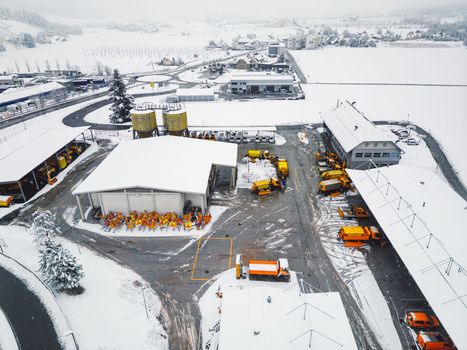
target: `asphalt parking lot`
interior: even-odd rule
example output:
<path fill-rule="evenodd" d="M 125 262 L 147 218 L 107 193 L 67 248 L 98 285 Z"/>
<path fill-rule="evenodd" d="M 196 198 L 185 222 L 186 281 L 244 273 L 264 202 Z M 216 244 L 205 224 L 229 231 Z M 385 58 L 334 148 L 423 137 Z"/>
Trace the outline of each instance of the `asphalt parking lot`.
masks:
<path fill-rule="evenodd" d="M 41 206 L 55 211 L 64 235 L 80 244 L 96 251 L 135 271 L 148 281 L 159 294 L 164 305 L 171 349 L 192 349 L 197 348 L 200 316 L 196 300 L 206 289 L 209 284 L 209 279 L 233 266 L 235 254 L 242 254 L 244 261 L 251 259 L 272 259 L 283 257 L 288 259 L 291 269 L 296 271 L 316 290 L 340 292 L 359 349 L 380 349 L 375 336 L 346 284 L 334 267 L 322 243 L 317 224 L 325 209 L 316 191 L 320 179 L 316 174 L 314 154 L 319 142 L 319 135 L 314 130 L 290 127 L 280 129 L 279 133 L 287 139 L 286 145 L 267 145 L 261 147 L 288 159 L 291 169 L 286 191 L 259 198 L 248 189 L 239 189 L 233 192 L 219 188 L 211 204 L 224 206 L 228 208 L 201 241 L 188 238 L 109 238 L 90 232 L 71 228 L 63 218 L 63 214 L 70 208 L 76 208 L 75 200 L 71 194 L 71 188 L 102 161 L 108 152 L 106 148 L 81 163 L 67 175 L 66 180 L 31 204 L 19 214 L 3 219 L 0 223 L 27 223 L 32 212 Z M 376 247 L 365 254 L 365 259 L 385 297 L 404 349 L 410 348 L 412 342 L 410 333 L 400 324 L 399 319 L 405 310 L 413 305 L 424 305 L 424 298 L 390 246 L 382 248 Z M 308 135 L 309 145 L 303 145 L 296 136 L 301 130 Z M 257 146 L 239 145 L 239 162 L 250 146 L 256 148 Z M 79 216 L 75 210 L 75 220 Z"/>

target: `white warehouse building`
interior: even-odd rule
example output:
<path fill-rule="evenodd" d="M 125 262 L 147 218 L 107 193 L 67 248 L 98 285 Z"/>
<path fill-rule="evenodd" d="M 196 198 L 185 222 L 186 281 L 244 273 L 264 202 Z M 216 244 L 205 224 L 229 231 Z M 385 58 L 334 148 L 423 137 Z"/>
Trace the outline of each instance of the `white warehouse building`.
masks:
<path fill-rule="evenodd" d="M 92 209 L 100 209 L 104 215 L 113 212 L 127 213 L 133 211 L 156 211 L 160 213 L 174 212 L 182 215 L 185 204 L 190 201 L 192 206 L 199 206 L 204 213 L 207 209 L 210 191 L 214 185 L 217 173 L 218 167 L 225 167 L 230 168 L 230 185 L 234 187 L 236 178 L 237 150 L 239 146 L 235 144 L 173 136 L 163 136 L 122 142 L 111 153 L 73 192 L 76 197 L 82 219 L 85 220 L 83 204 L 88 204 Z"/>
<path fill-rule="evenodd" d="M 273 74 L 266 72 L 262 73 L 258 73 L 241 75 L 233 75 L 230 81 L 230 88 L 232 93 L 237 94 L 246 94 L 269 93 L 292 93 L 293 91 L 294 77 L 290 75 L 285 75 Z"/>
<path fill-rule="evenodd" d="M 370 159 L 376 166 L 384 166 L 398 164 L 401 156 L 401 150 L 391 135 L 379 128 L 367 118 L 348 101 L 343 102 L 338 102 L 337 106 L 326 112 L 323 116 L 323 122 L 324 132 L 329 142 L 341 161 L 345 161 L 348 168 L 358 168 L 363 166 L 369 165 Z"/>

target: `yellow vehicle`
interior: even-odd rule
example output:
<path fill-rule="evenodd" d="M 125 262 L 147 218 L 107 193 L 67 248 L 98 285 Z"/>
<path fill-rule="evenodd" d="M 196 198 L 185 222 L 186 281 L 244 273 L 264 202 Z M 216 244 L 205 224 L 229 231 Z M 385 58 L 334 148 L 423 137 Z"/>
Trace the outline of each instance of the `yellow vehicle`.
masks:
<path fill-rule="evenodd" d="M 342 210 L 339 206 L 338 208 L 338 212 L 340 217 L 343 218 L 367 218 L 369 217 L 369 213 L 364 208 L 360 207 L 352 207 L 348 210 Z"/>
<path fill-rule="evenodd" d="M 369 227 L 355 226 L 344 226 L 340 228 L 338 235 L 339 238 L 344 241 L 344 246 L 349 247 L 359 247 L 364 245 L 363 241 L 364 242 L 373 241 L 371 240 L 378 241 L 382 239 L 381 234 L 377 228 L 373 226 Z"/>
<path fill-rule="evenodd" d="M 268 150 L 260 151 L 262 150 L 248 150 L 246 154 L 246 157 L 248 157 L 251 159 L 268 159 L 270 158 L 270 154 Z"/>
<path fill-rule="evenodd" d="M 272 178 L 269 180 L 265 179 L 254 182 L 252 186 L 252 191 L 259 195 L 259 196 L 263 196 L 268 195 L 272 193 L 272 190 L 280 190 L 284 189 L 280 181 L 276 178 Z"/>
<path fill-rule="evenodd" d="M 340 170 L 330 170 L 332 171 L 327 171 L 322 173 L 321 176 L 324 180 L 338 179 L 342 177 L 346 176 L 346 174 L 344 171 Z"/>
<path fill-rule="evenodd" d="M 286 159 L 282 158 L 279 158 L 276 164 L 277 169 L 277 173 L 279 177 L 279 178 L 284 179 L 288 177 L 289 173 L 288 163 Z"/>
<path fill-rule="evenodd" d="M 0 207 L 9 207 L 11 204 L 13 200 L 13 196 L 6 195 L 0 195 Z"/>

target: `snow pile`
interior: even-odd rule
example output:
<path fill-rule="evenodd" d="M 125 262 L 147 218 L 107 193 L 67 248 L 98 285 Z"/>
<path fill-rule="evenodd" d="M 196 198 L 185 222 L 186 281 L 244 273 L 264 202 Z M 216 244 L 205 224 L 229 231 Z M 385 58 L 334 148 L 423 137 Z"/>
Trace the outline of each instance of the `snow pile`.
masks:
<path fill-rule="evenodd" d="M 277 173 L 275 168 L 268 159 L 262 160 L 257 159 L 254 163 L 249 161 L 248 158 L 244 158 L 242 163 L 238 163 L 237 168 L 238 173 L 237 182 L 237 188 L 251 188 L 253 182 L 260 180 L 269 179 L 273 177 L 277 177 Z"/>
<path fill-rule="evenodd" d="M 83 266 L 85 275 L 81 282 L 85 290 L 83 294 L 76 296 L 72 296 L 62 293 L 57 296 L 58 302 L 67 315 L 78 342 L 80 348 L 92 350 L 107 349 L 167 349 L 168 345 L 166 333 L 163 326 L 158 319 L 161 312 L 161 304 L 159 298 L 146 281 L 133 272 L 109 260 L 97 255 L 88 249 L 66 240 L 60 239 L 61 243 L 75 255 Z M 20 261 L 33 271 L 38 271 L 38 253 L 29 234 L 25 228 L 16 226 L 0 227 L 0 238 L 4 239 L 8 246 L 5 252 Z M 148 308 L 149 320 L 146 316 L 143 298 L 143 286 Z M 46 305 L 50 305 L 47 295 L 38 294 Z M 35 281 L 28 276 L 19 276 L 29 284 Z M 66 334 L 66 323 L 59 330 L 58 334 Z M 31 288 L 37 293 L 38 289 L 33 284 Z M 17 276 L 18 271 L 13 270 Z"/>
<path fill-rule="evenodd" d="M 356 226 L 358 222 L 354 219 L 343 219 L 339 217 L 338 211 L 338 207 L 345 208 L 347 205 L 344 195 L 334 197 L 325 197 L 320 199 L 318 203 L 319 209 L 318 219 L 316 220 L 315 225 L 324 247 L 334 266 L 340 275 L 344 282 L 348 285 L 352 295 L 357 302 L 368 324 L 377 338 L 379 343 L 384 349 L 397 350 L 402 349 L 397 332 L 392 320 L 391 314 L 383 295 L 366 262 L 363 253 L 357 249 L 344 247 L 343 243 L 337 240 L 338 229 L 342 226 Z"/>
<path fill-rule="evenodd" d="M 306 133 L 301 132 L 300 131 L 297 135 L 301 143 L 303 143 L 306 147 L 309 143 L 309 141 L 306 135 Z"/>
<path fill-rule="evenodd" d="M 11 350 L 19 350 L 17 340 L 14 331 L 11 326 L 6 316 L 0 307 L 0 349 Z"/>
<path fill-rule="evenodd" d="M 281 135 L 277 133 L 275 133 L 275 145 L 279 146 L 283 145 L 287 142 L 285 138 Z"/>

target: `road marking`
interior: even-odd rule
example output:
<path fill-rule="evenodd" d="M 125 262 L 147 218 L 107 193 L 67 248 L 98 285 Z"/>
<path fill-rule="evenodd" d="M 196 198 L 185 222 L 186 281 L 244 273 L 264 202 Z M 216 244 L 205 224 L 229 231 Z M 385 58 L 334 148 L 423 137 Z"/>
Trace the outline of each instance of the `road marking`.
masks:
<path fill-rule="evenodd" d="M 198 261 L 199 253 L 201 246 L 201 241 L 204 240 L 208 241 L 211 240 L 228 240 L 230 241 L 229 248 L 229 252 L 228 269 L 231 269 L 232 261 L 233 242 L 233 238 L 227 237 L 217 237 L 205 238 L 201 237 L 198 241 L 198 243 L 195 257 L 192 269 L 191 281 L 208 281 L 210 278 L 195 277 L 196 267 Z"/>

